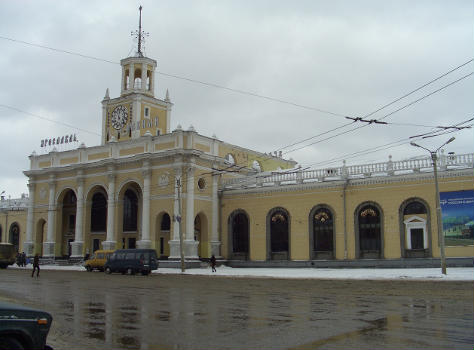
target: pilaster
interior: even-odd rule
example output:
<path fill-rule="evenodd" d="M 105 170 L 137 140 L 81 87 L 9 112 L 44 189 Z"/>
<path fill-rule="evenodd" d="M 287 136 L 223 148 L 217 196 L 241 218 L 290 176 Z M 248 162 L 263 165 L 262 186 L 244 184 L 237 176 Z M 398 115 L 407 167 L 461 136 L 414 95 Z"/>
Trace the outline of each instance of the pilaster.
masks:
<path fill-rule="evenodd" d="M 112 167 L 108 167 L 108 190 L 107 213 L 107 226 L 106 241 L 102 242 L 102 247 L 107 250 L 111 250 L 115 249 L 116 243 L 114 233 L 115 211 L 115 169 Z"/>
<path fill-rule="evenodd" d="M 56 227 L 56 206 L 55 197 L 56 183 L 55 174 L 51 174 L 49 180 L 49 192 L 48 213 L 47 236 L 47 240 L 43 244 L 43 257 L 54 257 L 54 253 L 55 243 L 54 235 Z"/>
<path fill-rule="evenodd" d="M 82 170 L 78 170 L 76 179 L 77 183 L 77 191 L 76 212 L 75 233 L 74 242 L 71 243 L 71 257 L 74 258 L 83 257 L 83 220 L 84 198 L 84 176 Z"/>
<path fill-rule="evenodd" d="M 220 246 L 221 244 L 219 240 L 219 214 L 218 207 L 219 209 L 218 186 L 218 182 L 220 175 L 215 173 L 212 177 L 212 217 L 211 238 L 210 242 L 211 248 L 211 254 L 216 257 L 220 257 Z M 214 167 L 217 168 L 216 164 Z"/>
<path fill-rule="evenodd" d="M 28 207 L 27 220 L 26 239 L 23 245 L 23 250 L 27 256 L 32 256 L 34 248 L 33 236 L 34 216 L 34 204 L 35 184 L 31 177 L 28 185 L 29 191 L 29 198 Z"/>
<path fill-rule="evenodd" d="M 139 248 L 151 248 L 150 231 L 150 191 L 151 175 L 151 171 L 149 161 L 144 161 L 142 169 L 144 169 L 142 173 L 144 181 L 143 194 L 142 217 L 142 231 L 141 240 L 136 243 Z"/>

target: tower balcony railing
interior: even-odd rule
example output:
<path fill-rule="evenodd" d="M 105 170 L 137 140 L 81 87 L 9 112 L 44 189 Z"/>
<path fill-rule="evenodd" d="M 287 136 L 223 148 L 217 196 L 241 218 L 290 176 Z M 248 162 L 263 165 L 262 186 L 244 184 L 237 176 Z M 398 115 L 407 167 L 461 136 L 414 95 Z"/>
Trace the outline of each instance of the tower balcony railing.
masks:
<path fill-rule="evenodd" d="M 264 172 L 253 175 L 240 177 L 229 179 L 224 179 L 222 189 L 240 189 L 264 186 L 269 186 L 305 183 L 343 180 L 348 179 L 358 179 L 382 176 L 393 176 L 413 173 L 432 172 L 433 168 L 431 157 L 427 157 L 397 161 L 393 161 L 390 155 L 389 160 L 385 162 L 347 166 L 343 160 L 343 167 L 337 167 L 309 170 L 295 169 L 285 170 L 278 172 Z M 457 155 L 441 153 L 437 164 L 440 171 L 474 168 L 474 153 L 462 154 Z"/>

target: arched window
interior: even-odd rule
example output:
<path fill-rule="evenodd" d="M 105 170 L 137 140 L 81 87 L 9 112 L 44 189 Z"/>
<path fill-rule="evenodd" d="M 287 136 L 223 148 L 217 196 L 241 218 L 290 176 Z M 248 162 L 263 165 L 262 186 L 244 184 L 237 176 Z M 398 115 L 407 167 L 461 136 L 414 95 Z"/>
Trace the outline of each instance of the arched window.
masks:
<path fill-rule="evenodd" d="M 320 208 L 314 213 L 313 218 L 313 247 L 314 251 L 333 251 L 333 218 L 331 213 L 329 209 L 325 208 Z"/>
<path fill-rule="evenodd" d="M 170 231 L 170 216 L 166 213 L 164 213 L 162 218 L 161 225 L 161 231 Z"/>
<path fill-rule="evenodd" d="M 123 231 L 137 231 L 138 209 L 138 199 L 136 193 L 129 189 L 125 191 L 123 205 Z"/>
<path fill-rule="evenodd" d="M 254 160 L 252 164 L 252 169 L 253 169 L 258 172 L 261 172 L 262 170 L 260 163 L 256 160 Z"/>
<path fill-rule="evenodd" d="M 410 202 L 405 208 L 403 214 L 406 215 L 425 214 L 427 213 L 427 210 L 424 204 L 418 201 L 412 201 L 414 202 Z"/>
<path fill-rule="evenodd" d="M 233 155 L 229 153 L 225 156 L 225 158 L 226 162 L 233 165 L 234 163 L 235 165 L 235 159 Z"/>
<path fill-rule="evenodd" d="M 359 211 L 358 217 L 359 227 L 359 246 L 361 257 L 367 256 L 367 254 L 372 253 L 379 254 L 381 249 L 381 219 L 379 210 L 373 205 L 367 205 L 362 207 Z"/>
<path fill-rule="evenodd" d="M 429 226 L 429 222 L 428 209 L 421 199 L 409 199 L 403 208 L 403 203 L 401 209 L 403 210 L 401 219 L 405 227 L 401 239 L 402 257 L 415 258 L 430 257 L 430 246 L 428 230 Z"/>
<path fill-rule="evenodd" d="M 281 209 L 277 209 L 271 213 L 269 225 L 270 227 L 270 240 L 269 244 L 270 252 L 270 259 L 288 259 L 289 245 L 289 220 L 286 211 Z"/>
<path fill-rule="evenodd" d="M 15 221 L 10 227 L 9 239 L 9 243 L 10 243 L 14 246 L 16 251 L 19 251 L 20 230 L 19 226 Z"/>
<path fill-rule="evenodd" d="M 98 192 L 93 195 L 92 199 L 91 212 L 91 232 L 106 232 L 107 214 L 107 200 L 103 193 Z"/>
<path fill-rule="evenodd" d="M 231 223 L 232 231 L 232 253 L 249 253 L 249 221 L 247 215 L 241 212 L 233 215 Z"/>

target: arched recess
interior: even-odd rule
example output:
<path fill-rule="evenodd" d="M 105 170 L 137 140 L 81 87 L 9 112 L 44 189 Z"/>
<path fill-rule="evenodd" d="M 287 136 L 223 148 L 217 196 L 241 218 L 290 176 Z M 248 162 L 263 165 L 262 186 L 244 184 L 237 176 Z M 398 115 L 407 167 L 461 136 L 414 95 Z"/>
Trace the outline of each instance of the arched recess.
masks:
<path fill-rule="evenodd" d="M 406 200 L 400 205 L 399 210 L 400 236 L 401 256 L 406 258 L 432 257 L 431 222 L 431 218 L 428 204 L 424 199 L 414 197 Z"/>
<path fill-rule="evenodd" d="M 15 251 L 19 252 L 20 242 L 20 227 L 18 223 L 16 222 L 15 222 L 11 224 L 9 230 L 9 239 L 8 243 L 10 243 L 15 247 Z"/>
<path fill-rule="evenodd" d="M 108 197 L 107 192 L 104 186 L 99 184 L 96 184 L 89 189 L 86 196 L 86 210 L 85 208 L 86 215 L 84 225 L 84 235 L 85 249 L 86 253 L 91 253 L 100 247 L 102 242 L 106 240 L 108 205 Z"/>
<path fill-rule="evenodd" d="M 170 215 L 166 212 L 163 211 L 157 215 L 156 220 L 156 249 L 161 259 L 164 259 L 168 257 L 170 253 L 169 242 L 170 238 L 171 220 Z"/>
<path fill-rule="evenodd" d="M 267 260 L 290 260 L 290 217 L 288 211 L 281 207 L 277 207 L 270 210 L 267 215 L 266 222 L 266 232 Z"/>
<path fill-rule="evenodd" d="M 358 206 L 354 214 L 355 219 L 356 243 L 356 258 L 367 259 L 380 259 L 384 257 L 383 252 L 384 247 L 383 230 L 383 213 L 380 206 L 374 202 L 364 202 Z"/>
<path fill-rule="evenodd" d="M 136 248 L 136 243 L 140 238 L 142 207 L 143 194 L 140 185 L 134 181 L 129 181 L 122 186 L 119 192 L 117 210 L 118 215 L 117 220 L 118 224 L 117 241 L 117 248 L 127 248 L 132 249 Z"/>
<path fill-rule="evenodd" d="M 232 165 L 236 164 L 235 157 L 232 153 L 228 153 L 225 157 L 225 159 L 226 163 Z"/>
<path fill-rule="evenodd" d="M 250 256 L 250 223 L 248 214 L 242 209 L 237 209 L 230 214 L 228 218 L 228 253 L 229 259 L 238 260 L 248 260 Z"/>
<path fill-rule="evenodd" d="M 136 68 L 134 74 L 134 88 L 137 89 L 141 89 L 142 87 L 142 83 L 141 76 L 142 72 L 140 68 Z"/>
<path fill-rule="evenodd" d="M 333 259 L 335 256 L 335 243 L 334 224 L 335 220 L 334 217 L 334 212 L 328 205 L 322 204 L 312 208 L 309 215 L 309 239 L 310 259 Z"/>
<path fill-rule="evenodd" d="M 202 211 L 196 215 L 194 222 L 194 240 L 199 242 L 198 247 L 198 254 L 199 258 L 206 258 L 210 257 L 209 252 L 208 226 L 208 222 L 207 217 Z"/>
<path fill-rule="evenodd" d="M 38 253 L 41 257 L 43 254 L 43 242 L 45 242 L 46 238 L 46 221 L 42 218 L 37 221 L 34 240 L 34 253 Z"/>
<path fill-rule="evenodd" d="M 56 220 L 58 229 L 56 232 L 56 242 L 59 247 L 55 248 L 60 251 L 59 255 L 65 257 L 71 255 L 71 247 L 70 243 L 74 241 L 75 235 L 75 227 L 77 208 L 77 199 L 75 191 L 70 188 L 65 188 L 60 193 L 57 200 L 58 214 Z"/>

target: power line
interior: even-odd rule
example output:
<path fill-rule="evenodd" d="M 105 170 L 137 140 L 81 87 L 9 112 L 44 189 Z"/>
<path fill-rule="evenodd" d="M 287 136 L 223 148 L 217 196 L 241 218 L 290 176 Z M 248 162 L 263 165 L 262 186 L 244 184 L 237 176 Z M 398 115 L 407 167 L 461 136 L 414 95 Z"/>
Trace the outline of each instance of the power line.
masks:
<path fill-rule="evenodd" d="M 211 83 L 189 78 L 157 71 L 158 74 L 170 77 L 226 90 L 237 93 L 291 105 L 301 108 L 312 110 L 335 116 L 347 118 L 348 116 L 336 113 L 315 107 L 299 104 L 281 99 L 276 98 L 242 90 L 231 88 L 217 84 Z M 112 64 L 118 64 L 120 63 L 71 51 L 59 49 L 44 45 L 37 44 L 16 39 L 0 36 L 1 39 L 58 52 Z M 366 115 L 364 118 L 368 117 L 385 108 L 416 92 L 473 61 L 471 58 L 470 60 L 458 66 L 404 95 Z M 377 123 L 381 120 L 428 97 L 473 74 L 473 72 L 467 75 L 404 106 L 378 119 L 374 119 L 373 123 Z M 0 106 L 18 111 L 41 119 L 60 124 L 89 133 L 100 136 L 100 134 L 86 130 L 61 122 L 56 121 L 27 112 L 14 107 L 0 104 Z M 278 149 L 281 150 L 343 128 L 353 123 L 350 123 L 334 128 L 328 131 Z M 307 147 L 311 145 L 325 141 L 361 128 L 360 127 L 355 128 L 307 145 L 285 152 L 285 154 Z M 400 125 L 409 125 L 414 126 L 433 127 L 424 125 L 410 124 L 397 124 Z M 361 127 L 369 125 L 373 122 L 368 120 L 368 124 Z M 395 123 L 388 123 L 395 125 Z"/>
<path fill-rule="evenodd" d="M 428 97 L 445 89 L 450 86 L 463 80 L 473 75 L 474 71 L 456 80 L 447 84 L 442 87 L 431 92 L 401 107 L 396 110 L 389 113 L 377 119 L 379 121 L 384 119 L 400 111 L 421 101 Z M 361 128 L 367 127 L 371 124 L 369 123 L 362 126 L 357 127 L 350 130 L 339 133 L 321 140 L 316 141 L 306 145 L 284 152 L 286 154 L 293 152 L 312 145 L 343 135 Z"/>
<path fill-rule="evenodd" d="M 346 115 L 311 106 L 301 104 L 274 97 L 264 95 L 253 92 L 228 87 L 214 83 L 211 83 L 195 79 L 159 71 L 156 71 L 157 74 L 181 80 L 190 82 L 215 88 L 221 89 L 240 94 L 254 97 L 289 105 L 308 110 L 316 111 L 321 113 L 344 118 L 346 117 Z M 57 52 L 94 60 L 107 63 L 120 65 L 120 63 L 113 61 L 89 55 L 82 54 L 77 52 L 55 48 L 48 46 L 2 36 L 0 36 L 0 39 L 6 40 L 17 43 L 49 50 Z"/>
<path fill-rule="evenodd" d="M 0 103 L 0 107 L 2 107 L 22 113 L 39 119 L 44 120 L 64 126 L 81 131 L 91 134 L 101 136 L 99 133 L 80 128 L 76 126 L 63 122 L 44 117 L 37 114 L 31 113 L 16 107 L 11 106 Z"/>
<path fill-rule="evenodd" d="M 386 104 L 370 113 L 364 116 L 363 118 L 366 118 L 373 115 L 374 114 L 399 101 L 411 95 L 416 92 L 433 83 L 448 75 L 461 68 L 474 61 L 474 59 L 470 59 L 462 64 L 435 78 L 415 89 L 390 102 L 390 103 Z"/>
<path fill-rule="evenodd" d="M 321 162 L 312 163 L 306 166 L 311 167 L 317 165 L 325 164 L 329 164 L 335 161 L 353 158 L 357 156 L 376 152 L 382 150 L 388 149 L 393 147 L 397 147 L 399 143 L 404 143 L 425 137 L 430 135 L 436 136 L 440 136 L 446 133 L 450 133 L 460 131 L 455 129 L 456 130 L 448 130 L 439 135 L 435 133 L 441 132 L 439 130 L 435 130 L 428 133 L 423 134 L 409 137 L 401 139 L 382 145 L 377 146 L 360 151 L 355 152 L 336 157 L 325 161 Z M 455 126 L 459 126 L 465 124 L 474 120 L 474 117 L 469 119 L 455 124 Z M 472 127 L 472 124 L 467 125 Z"/>
<path fill-rule="evenodd" d="M 358 121 L 355 119 L 364 119 L 388 107 L 422 89 L 427 86 L 428 86 L 446 76 L 474 61 L 474 59 L 471 59 L 446 72 L 429 81 L 407 93 L 395 99 L 389 103 L 382 106 L 360 118 L 355 118 L 347 116 L 344 118 L 348 119 L 352 119 L 354 121 Z M 310 140 L 325 134 L 325 133 L 320 133 L 320 134 L 298 141 L 286 146 L 282 147 L 276 150 L 282 150 L 296 145 Z M 428 127 L 436 127 L 432 126 L 404 123 L 406 124 L 401 124 L 389 123 L 395 125 L 415 126 Z M 338 127 L 330 130 L 326 132 L 327 133 L 331 132 L 352 124 L 353 123 L 348 123 Z M 374 119 L 370 121 L 362 120 L 366 122 L 378 123 L 378 119 Z M 449 86 L 457 82 L 457 81 L 447 85 Z M 401 109 L 391 113 L 393 114 L 397 112 Z M 437 90 L 431 94 L 438 92 Z M 413 104 L 420 101 L 417 101 L 411 104 Z M 460 79 L 461 81 L 464 77 Z M 429 97 L 426 96 L 422 98 Z M 446 88 L 446 86 L 442 88 Z M 405 106 L 405 108 L 409 106 Z"/>

